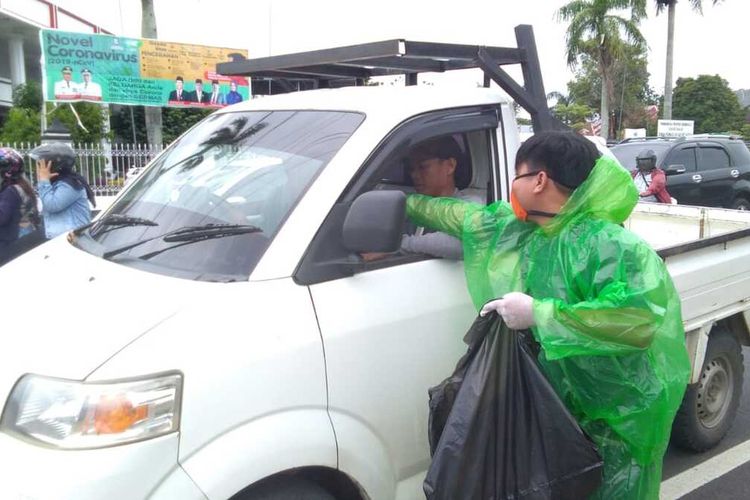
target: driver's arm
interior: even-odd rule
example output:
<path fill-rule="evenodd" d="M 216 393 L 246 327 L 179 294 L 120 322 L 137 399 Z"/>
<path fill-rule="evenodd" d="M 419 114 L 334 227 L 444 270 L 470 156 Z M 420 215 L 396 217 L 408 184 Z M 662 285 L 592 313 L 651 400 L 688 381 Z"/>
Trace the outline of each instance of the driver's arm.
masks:
<path fill-rule="evenodd" d="M 410 253 L 421 253 L 444 258 L 456 260 L 462 259 L 463 255 L 462 245 L 460 240 L 447 234 L 439 232 L 434 232 L 429 234 L 417 235 L 405 235 L 402 237 L 401 250 Z"/>

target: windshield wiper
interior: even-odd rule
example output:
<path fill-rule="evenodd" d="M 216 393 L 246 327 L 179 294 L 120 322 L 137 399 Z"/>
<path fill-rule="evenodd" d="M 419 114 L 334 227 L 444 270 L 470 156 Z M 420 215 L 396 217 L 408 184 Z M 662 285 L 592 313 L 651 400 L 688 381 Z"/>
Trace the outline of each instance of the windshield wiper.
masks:
<path fill-rule="evenodd" d="M 178 229 L 153 237 L 107 251 L 102 256 L 105 260 L 153 240 L 162 239 L 166 242 L 180 242 L 180 244 L 171 246 L 139 257 L 143 259 L 147 259 L 165 250 L 192 243 L 206 240 L 220 238 L 228 236 L 261 232 L 263 230 L 257 226 L 241 224 L 206 224 L 198 226 L 188 226 Z"/>
<path fill-rule="evenodd" d="M 121 214 L 109 214 L 78 228 L 73 231 L 74 235 L 78 236 L 91 227 L 95 225 L 108 226 L 116 226 L 111 228 L 116 229 L 120 227 L 135 226 L 158 226 L 158 223 L 145 218 L 133 217 Z"/>

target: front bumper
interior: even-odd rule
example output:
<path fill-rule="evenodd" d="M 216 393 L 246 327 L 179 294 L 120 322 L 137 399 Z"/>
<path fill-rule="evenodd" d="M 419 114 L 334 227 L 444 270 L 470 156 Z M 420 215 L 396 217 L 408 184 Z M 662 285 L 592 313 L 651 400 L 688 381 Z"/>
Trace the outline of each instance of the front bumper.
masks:
<path fill-rule="evenodd" d="M 0 498 L 10 500 L 90 500 L 130 500 L 143 499 L 164 500 L 168 499 L 205 500 L 205 496 L 177 463 L 179 434 L 175 433 L 141 442 L 99 449 L 79 450 L 62 450 L 41 447 L 0 432 Z"/>

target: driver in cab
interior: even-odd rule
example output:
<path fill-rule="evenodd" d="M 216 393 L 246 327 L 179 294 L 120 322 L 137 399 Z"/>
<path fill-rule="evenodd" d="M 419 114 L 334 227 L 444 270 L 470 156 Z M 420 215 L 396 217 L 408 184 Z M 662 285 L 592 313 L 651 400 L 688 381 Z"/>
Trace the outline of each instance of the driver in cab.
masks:
<path fill-rule="evenodd" d="M 450 197 L 481 204 L 485 202 L 478 196 L 456 187 L 456 172 L 461 169 L 464 155 L 455 139 L 451 136 L 444 136 L 425 141 L 416 145 L 408 153 L 408 171 L 417 193 L 434 197 Z M 460 261 L 463 257 L 462 244 L 460 240 L 444 233 L 430 230 L 423 227 L 412 227 L 402 238 L 400 253 L 420 253 Z M 363 261 L 370 262 L 382 259 L 392 254 L 374 252 L 362 254 Z"/>

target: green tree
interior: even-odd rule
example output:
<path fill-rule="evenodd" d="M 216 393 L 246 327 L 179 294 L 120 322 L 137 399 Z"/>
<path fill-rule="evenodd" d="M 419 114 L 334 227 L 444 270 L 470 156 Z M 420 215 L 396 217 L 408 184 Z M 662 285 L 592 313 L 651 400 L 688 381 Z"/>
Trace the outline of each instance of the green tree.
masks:
<path fill-rule="evenodd" d="M 664 8 L 668 9 L 667 46 L 665 76 L 665 91 L 664 98 L 663 115 L 665 119 L 672 119 L 673 91 L 672 87 L 673 75 L 674 47 L 674 33 L 675 17 L 677 0 L 656 0 L 657 14 L 662 13 Z M 702 0 L 688 0 L 694 11 L 702 14 Z M 712 0 L 714 6 L 722 0 Z"/>
<path fill-rule="evenodd" d="M 164 143 L 168 145 L 196 123 L 201 120 L 214 110 L 209 109 L 193 108 L 173 108 L 162 108 L 162 130 Z M 133 142 L 133 126 L 130 113 L 131 107 L 123 105 L 112 117 L 112 129 L 115 139 L 128 143 Z M 136 142 L 142 143 L 147 141 L 144 112 L 144 106 L 132 107 L 135 126 L 135 132 Z"/>
<path fill-rule="evenodd" d="M 111 127 L 113 134 L 113 141 L 125 143 L 143 143 L 147 142 L 147 134 L 145 126 L 144 110 L 144 106 L 127 106 L 123 105 L 117 107 L 111 116 Z M 132 112 L 132 121 L 131 118 L 131 110 Z"/>
<path fill-rule="evenodd" d="M 729 87 L 727 82 L 718 75 L 701 75 L 697 78 L 681 78 L 677 80 L 673 96 L 673 114 L 676 119 L 694 120 L 695 124 L 694 129 L 696 133 L 714 133 L 741 129 L 745 122 L 745 113 L 736 96 Z"/>
<path fill-rule="evenodd" d="M 517 119 L 516 120 L 518 125 L 532 125 L 532 120 L 528 118 L 521 117 L 517 117 Z"/>
<path fill-rule="evenodd" d="M 625 44 L 623 36 L 632 44 L 638 46 L 645 46 L 645 41 L 638 27 L 638 22 L 645 14 L 645 0 L 572 0 L 558 10 L 557 15 L 558 21 L 569 21 L 566 36 L 567 63 L 573 68 L 577 65 L 580 57 L 585 54 L 596 61 L 601 77 L 601 99 L 602 137 L 609 137 L 610 104 L 614 95 L 613 67 L 616 61 L 623 56 Z M 629 11 L 631 17 L 627 18 L 617 14 L 622 11 Z"/>
<path fill-rule="evenodd" d="M 37 82 L 29 81 L 25 84 L 21 84 L 13 90 L 13 106 L 10 110 L 0 130 L 0 140 L 4 143 L 36 142 L 40 141 L 40 111 L 43 103 L 41 88 Z"/>
<path fill-rule="evenodd" d="M 52 111 L 48 113 L 48 121 L 56 117 L 69 129 L 73 143 L 79 144 L 84 143 L 99 143 L 105 134 L 104 129 L 104 114 L 101 105 L 83 102 L 72 103 L 72 106 L 85 129 L 78 124 L 78 120 L 72 110 L 70 105 L 62 104 Z"/>
<path fill-rule="evenodd" d="M 41 86 L 38 82 L 29 80 L 24 84 L 16 86 L 13 92 L 13 106 L 38 111 L 42 108 L 43 98 Z"/>
<path fill-rule="evenodd" d="M 39 112 L 34 110 L 20 107 L 12 107 L 7 116 L 0 131 L 0 142 L 9 144 L 25 142 L 38 143 L 40 140 L 40 119 Z"/>
<path fill-rule="evenodd" d="M 570 102 L 585 105 L 593 110 L 601 110 L 601 90 L 602 82 L 598 67 L 598 63 L 589 57 L 580 57 L 581 62 L 574 72 L 574 79 L 568 82 L 567 87 Z"/>
<path fill-rule="evenodd" d="M 623 57 L 617 58 L 612 67 L 613 93 L 614 97 L 610 107 L 614 125 L 612 129 L 619 131 L 625 127 L 646 128 L 648 124 L 644 106 L 658 103 L 658 97 L 648 83 L 647 58 L 646 49 L 640 46 L 626 45 L 622 49 Z M 575 79 L 568 83 L 569 101 L 573 103 L 586 106 L 593 111 L 601 108 L 601 90 L 602 80 L 597 61 L 590 54 L 582 54 L 579 58 L 579 64 L 575 74 Z"/>
<path fill-rule="evenodd" d="M 586 118 L 592 114 L 594 110 L 590 107 L 588 105 L 575 103 L 567 104 L 559 101 L 552 110 L 554 116 L 556 117 L 564 123 L 574 128 L 578 125 L 585 123 Z"/>
<path fill-rule="evenodd" d="M 171 143 L 196 123 L 210 114 L 213 110 L 209 109 L 191 108 L 167 108 L 164 110 L 163 123 L 163 137 L 166 144 Z"/>

